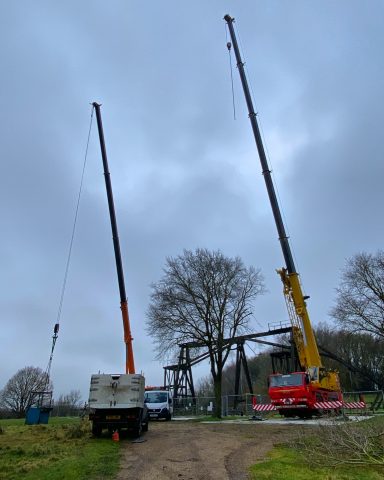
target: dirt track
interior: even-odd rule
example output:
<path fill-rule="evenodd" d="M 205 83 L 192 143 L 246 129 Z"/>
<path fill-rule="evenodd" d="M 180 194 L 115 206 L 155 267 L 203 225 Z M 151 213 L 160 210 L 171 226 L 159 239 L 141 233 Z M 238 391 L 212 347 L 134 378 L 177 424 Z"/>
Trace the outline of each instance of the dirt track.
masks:
<path fill-rule="evenodd" d="M 151 422 L 147 433 L 143 434 L 144 443 L 132 443 L 128 439 L 123 441 L 121 467 L 117 480 L 133 479 L 132 480 L 239 480 L 248 479 L 248 468 L 259 460 L 262 460 L 275 444 L 288 440 L 297 430 L 299 426 L 291 425 L 268 425 L 258 422 L 251 424 L 206 424 L 183 421 L 174 421 L 170 422 Z"/>

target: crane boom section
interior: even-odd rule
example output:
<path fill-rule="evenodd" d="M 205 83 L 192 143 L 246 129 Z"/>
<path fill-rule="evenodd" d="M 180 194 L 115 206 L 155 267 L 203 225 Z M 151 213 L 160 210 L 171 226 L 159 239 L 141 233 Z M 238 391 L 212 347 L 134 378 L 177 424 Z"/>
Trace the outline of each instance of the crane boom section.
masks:
<path fill-rule="evenodd" d="M 247 80 L 243 63 L 237 41 L 233 25 L 234 19 L 228 15 L 224 17 L 228 26 L 233 46 L 242 85 L 248 109 L 249 116 L 261 164 L 263 174 L 278 233 L 280 243 L 285 261 L 286 268 L 279 271 L 284 287 L 284 293 L 293 328 L 295 341 L 299 356 L 300 364 L 303 369 L 313 370 L 315 374 L 315 379 L 319 379 L 319 371 L 322 366 L 313 331 L 311 325 L 300 283 L 299 276 L 296 270 L 287 234 L 285 229 L 274 186 L 263 144 Z"/>
<path fill-rule="evenodd" d="M 105 182 L 107 194 L 110 217 L 112 232 L 114 249 L 120 296 L 120 304 L 122 315 L 124 334 L 124 340 L 126 347 L 126 373 L 135 374 L 135 370 L 132 341 L 133 340 L 131 332 L 127 302 L 123 269 L 118 231 L 110 176 L 106 151 L 102 121 L 101 117 L 100 104 L 93 102 L 93 106 L 95 109 L 97 121 L 100 144 L 104 171 Z"/>
<path fill-rule="evenodd" d="M 312 328 L 304 297 L 302 291 L 299 276 L 297 273 L 288 274 L 286 269 L 277 270 L 280 276 L 284 286 L 284 294 L 288 312 L 293 329 L 293 334 L 299 358 L 300 365 L 303 369 L 314 368 L 322 368 L 322 364 L 317 345 Z M 315 378 L 318 376 L 313 372 Z"/>
<path fill-rule="evenodd" d="M 296 270 L 292 254 L 282 218 L 272 178 L 264 148 L 257 120 L 257 115 L 254 109 L 249 87 L 244 67 L 234 30 L 233 23 L 234 19 L 227 14 L 224 18 L 227 22 L 231 37 L 236 58 L 237 65 L 239 72 L 248 109 L 249 116 L 262 168 L 262 172 L 265 182 L 270 202 L 272 209 L 285 262 L 288 273 L 295 273 Z"/>

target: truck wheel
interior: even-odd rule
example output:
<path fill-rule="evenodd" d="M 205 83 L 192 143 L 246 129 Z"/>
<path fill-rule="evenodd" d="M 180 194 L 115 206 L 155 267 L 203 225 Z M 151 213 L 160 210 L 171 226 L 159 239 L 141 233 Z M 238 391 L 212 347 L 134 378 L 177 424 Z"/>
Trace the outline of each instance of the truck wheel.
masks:
<path fill-rule="evenodd" d="M 133 433 L 133 434 L 135 438 L 139 438 L 141 435 L 143 429 L 142 427 L 141 418 L 137 426 L 134 428 Z"/>
<path fill-rule="evenodd" d="M 100 437 L 102 432 L 102 427 L 98 424 L 93 422 L 92 427 L 92 432 L 93 436 L 98 437 Z"/>
<path fill-rule="evenodd" d="M 142 422 L 142 430 L 143 432 L 147 432 L 148 431 L 149 423 L 149 416 L 148 412 L 145 416 L 144 420 Z"/>

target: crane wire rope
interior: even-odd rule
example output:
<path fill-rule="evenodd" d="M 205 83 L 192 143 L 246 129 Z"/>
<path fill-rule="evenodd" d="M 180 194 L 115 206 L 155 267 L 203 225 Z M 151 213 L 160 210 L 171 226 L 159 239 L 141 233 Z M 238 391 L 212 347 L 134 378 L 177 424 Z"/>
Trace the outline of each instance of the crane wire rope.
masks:
<path fill-rule="evenodd" d="M 76 205 L 74 218 L 71 236 L 69 246 L 63 282 L 61 290 L 60 298 L 56 322 L 54 329 L 53 341 L 49 360 L 46 371 L 47 384 L 49 383 L 50 373 L 54 350 L 58 334 L 64 299 L 68 277 L 69 269 L 73 246 L 77 222 L 81 197 L 88 154 L 90 138 L 91 133 L 94 109 L 92 105 L 90 121 L 83 164 L 80 185 Z"/>
<path fill-rule="evenodd" d="M 236 114 L 235 95 L 234 90 L 233 71 L 231 49 L 232 46 L 228 39 L 228 29 L 227 24 L 224 25 L 225 29 L 226 39 L 226 43 L 228 51 L 229 61 L 230 72 L 231 82 L 232 100 L 233 110 L 234 120 L 236 120 Z"/>
<path fill-rule="evenodd" d="M 258 118 L 258 123 L 260 130 L 260 132 L 265 150 L 269 168 L 274 185 L 275 190 L 279 205 L 283 220 L 284 225 L 288 238 L 291 238 L 288 226 L 287 218 L 285 214 L 284 209 L 282 205 L 281 198 L 278 187 L 278 183 L 277 178 L 274 172 L 273 165 L 269 151 L 268 146 L 264 132 L 261 119 L 258 111 L 254 93 L 252 83 L 249 81 L 250 94 L 253 102 L 256 107 L 256 114 Z M 236 35 L 238 39 L 239 47 L 242 57 L 244 60 L 244 68 L 247 72 L 247 79 L 252 78 L 252 77 L 246 64 L 245 60 L 247 57 L 241 41 L 241 37 L 238 31 L 234 21 L 234 28 L 236 31 Z M 297 267 L 297 271 L 301 271 L 292 243 L 290 243 L 290 246 L 295 263 Z M 300 283 L 305 294 L 304 286 L 300 277 Z"/>

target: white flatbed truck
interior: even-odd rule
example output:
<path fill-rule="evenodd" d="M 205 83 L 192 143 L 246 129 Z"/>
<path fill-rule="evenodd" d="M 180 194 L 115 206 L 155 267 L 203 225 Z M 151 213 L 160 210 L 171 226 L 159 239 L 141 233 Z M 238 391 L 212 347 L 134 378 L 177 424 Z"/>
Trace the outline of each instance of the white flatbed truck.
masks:
<path fill-rule="evenodd" d="M 139 374 L 94 374 L 91 378 L 89 401 L 89 418 L 92 423 L 92 433 L 96 436 L 100 436 L 103 429 L 107 429 L 110 433 L 124 429 L 129 431 L 136 437 L 140 436 L 141 432 L 148 430 L 148 413 L 147 408 L 144 402 L 144 396 L 145 380 L 143 375 Z"/>

